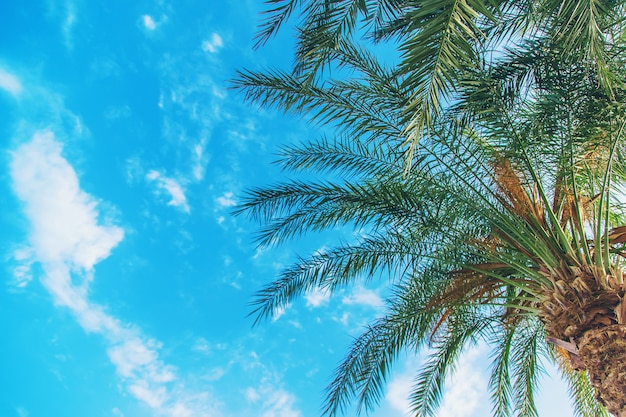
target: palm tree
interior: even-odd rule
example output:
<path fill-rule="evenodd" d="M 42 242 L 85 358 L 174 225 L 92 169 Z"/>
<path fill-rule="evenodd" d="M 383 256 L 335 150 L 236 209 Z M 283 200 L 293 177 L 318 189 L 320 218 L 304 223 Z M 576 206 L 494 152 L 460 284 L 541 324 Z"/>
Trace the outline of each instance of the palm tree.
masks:
<path fill-rule="evenodd" d="M 394 75 L 401 77 L 403 89 L 411 92 L 403 106 L 402 120 L 404 141 L 409 159 L 420 139 L 430 128 L 434 127 L 443 107 L 457 96 L 459 82 L 467 68 L 478 68 L 504 45 L 514 45 L 523 52 L 530 52 L 535 45 L 522 40 L 550 39 L 560 45 L 559 57 L 565 62 L 577 61 L 594 73 L 598 82 L 610 96 L 617 83 L 614 62 L 615 56 L 610 49 L 624 37 L 625 2 L 621 0 L 517 0 L 513 1 L 485 0 L 265 0 L 269 7 L 257 36 L 257 46 L 261 46 L 274 36 L 295 12 L 299 11 L 301 18 L 297 28 L 297 43 L 293 73 L 310 81 L 323 74 L 323 70 L 335 62 L 342 42 L 363 39 L 376 43 L 390 42 L 402 55 Z"/>
<path fill-rule="evenodd" d="M 577 411 L 583 416 L 626 415 L 626 310 L 623 265 L 626 221 L 621 202 L 626 169 L 624 155 L 625 104 L 622 38 L 616 37 L 602 47 L 602 53 L 580 62 L 556 12 L 546 4 L 539 14 L 555 25 L 502 49 L 492 60 L 481 58 L 455 68 L 443 84 L 430 76 L 431 83 L 455 88 L 429 120 L 417 145 L 407 155 L 402 145 L 411 140 L 418 112 L 413 104 L 424 88 L 422 75 L 416 83 L 407 58 L 409 47 L 421 48 L 416 42 L 404 44 L 405 58 L 399 65 L 385 66 L 368 51 L 345 36 L 335 36 L 332 51 L 318 63 L 329 63 L 351 76 L 335 79 L 311 74 L 312 68 L 296 71 L 241 72 L 234 84 L 252 101 L 309 116 L 314 121 L 335 127 L 337 136 L 283 149 L 279 163 L 295 173 L 309 171 L 322 179 L 292 179 L 276 185 L 251 190 L 238 210 L 263 223 L 258 242 L 264 246 L 284 242 L 295 236 L 344 224 L 368 231 L 363 238 L 299 260 L 257 294 L 257 320 L 267 317 L 308 291 L 319 288 L 332 292 L 357 281 L 387 277 L 393 292 L 384 314 L 369 325 L 353 344 L 329 386 L 324 413 L 335 416 L 356 400 L 357 409 L 369 410 L 380 400 L 391 365 L 401 352 L 431 347 L 430 359 L 416 377 L 411 400 L 415 415 L 434 415 L 447 376 L 465 346 L 483 340 L 494 348 L 490 387 L 495 416 L 535 416 L 534 394 L 541 360 L 554 360 L 569 381 Z M 416 37 L 424 33 L 412 27 L 418 8 L 413 2 L 381 1 L 373 2 L 308 2 L 330 7 L 337 4 L 378 5 L 394 18 L 375 24 L 378 31 Z M 535 3 L 507 4 L 508 13 L 526 18 Z M 502 16 L 503 3 L 491 4 L 490 15 Z M 488 23 L 477 18 L 477 25 L 485 32 Z M 572 16 L 566 26 L 578 27 Z M 350 24 L 337 33 L 350 33 Z"/>

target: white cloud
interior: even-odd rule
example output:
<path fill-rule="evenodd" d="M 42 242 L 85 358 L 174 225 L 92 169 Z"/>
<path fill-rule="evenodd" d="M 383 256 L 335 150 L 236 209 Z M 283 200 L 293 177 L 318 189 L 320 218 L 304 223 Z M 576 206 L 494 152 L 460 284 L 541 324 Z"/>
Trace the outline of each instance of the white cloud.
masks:
<path fill-rule="evenodd" d="M 162 407 L 164 402 L 167 400 L 167 393 L 164 387 L 160 387 L 156 389 L 150 389 L 144 381 L 139 382 L 141 383 L 136 383 L 129 386 L 129 391 L 138 399 L 146 403 L 150 407 L 154 409 L 158 409 Z"/>
<path fill-rule="evenodd" d="M 201 337 L 199 337 L 194 344 L 191 349 L 198 352 L 208 353 L 209 352 L 211 347 L 209 343 L 205 338 Z"/>
<path fill-rule="evenodd" d="M 56 305 L 70 310 L 84 330 L 102 335 L 107 344 L 108 356 L 129 393 L 153 409 L 156 413 L 167 417 L 208 416 L 206 403 L 189 406 L 187 398 L 196 398 L 180 391 L 174 368 L 163 363 L 159 358 L 160 344 L 141 335 L 139 330 L 106 313 L 103 307 L 91 302 L 88 297 L 89 285 L 94 276 L 94 265 L 109 256 L 114 247 L 122 240 L 124 233 L 122 229 L 110 224 L 102 224 L 99 203 L 95 198 L 81 190 L 76 172 L 62 156 L 62 147 L 51 132 L 41 132 L 34 135 L 32 140 L 18 147 L 12 154 L 10 169 L 14 191 L 22 202 L 24 211 L 30 223 L 29 242 L 33 258 L 40 263 L 43 271 L 42 283 L 51 294 Z M 27 252 L 22 257 L 26 259 L 30 256 Z"/>
<path fill-rule="evenodd" d="M 141 24 L 146 31 L 153 32 L 160 27 L 160 26 L 168 21 L 168 16 L 163 14 L 156 18 L 152 15 L 148 14 L 143 14 L 140 19 Z"/>
<path fill-rule="evenodd" d="M 202 50 L 206 52 L 214 53 L 223 46 L 223 41 L 219 34 L 215 33 L 211 34 L 211 38 L 202 42 Z"/>
<path fill-rule="evenodd" d="M 350 317 L 350 313 L 346 312 L 343 312 L 342 316 L 340 318 L 338 317 L 333 317 L 333 320 L 342 324 L 345 326 L 347 326 L 349 322 Z"/>
<path fill-rule="evenodd" d="M 460 358 L 456 372 L 446 382 L 444 398 L 440 408 L 439 417 L 467 417 L 474 416 L 479 405 L 488 401 L 487 394 L 487 383 L 480 370 L 475 367 L 475 362 L 479 355 L 486 350 L 482 347 L 475 347 L 464 352 Z"/>
<path fill-rule="evenodd" d="M 302 417 L 301 412 L 295 408 L 296 399 L 294 395 L 284 390 L 265 380 L 260 387 L 256 388 L 250 387 L 246 389 L 244 394 L 247 401 L 253 403 L 258 404 L 259 409 L 257 413 L 260 417 Z"/>
<path fill-rule="evenodd" d="M 7 71 L 0 67 L 0 89 L 2 89 L 14 96 L 20 95 L 23 89 L 22 85 L 19 79 L 13 74 Z"/>
<path fill-rule="evenodd" d="M 72 31 L 75 24 L 77 20 L 75 9 L 75 5 L 70 2 L 66 2 L 66 14 L 62 26 L 63 37 L 64 37 L 66 47 L 70 50 L 73 46 L 73 36 Z"/>
<path fill-rule="evenodd" d="M 19 198 L 25 203 L 24 209 L 32 224 L 31 242 L 39 261 L 56 264 L 60 262 L 66 263 L 69 267 L 90 271 L 97 262 L 109 256 L 110 252 L 123 238 L 123 230 L 117 227 L 108 225 L 102 226 L 98 224 L 97 200 L 80 190 L 78 179 L 74 170 L 61 155 L 62 148 L 50 132 L 41 132 L 36 134 L 30 142 L 19 147 L 13 154 L 11 170 L 15 190 Z"/>
<path fill-rule="evenodd" d="M 316 287 L 314 290 L 306 294 L 304 297 L 306 300 L 306 305 L 313 308 L 318 307 L 329 302 L 331 295 L 329 291 L 322 289 Z"/>
<path fill-rule="evenodd" d="M 414 373 L 403 373 L 395 377 L 388 383 L 385 399 L 392 407 L 403 415 L 408 417 L 411 413 L 411 408 L 409 399 L 412 387 L 414 383 L 413 379 Z"/>
<path fill-rule="evenodd" d="M 181 208 L 185 212 L 189 213 L 190 209 L 188 205 L 183 187 L 176 180 L 164 176 L 156 170 L 150 170 L 146 176 L 147 180 L 155 182 L 157 187 L 157 191 L 161 192 L 165 191 L 171 198 L 167 204 L 172 206 Z"/>
<path fill-rule="evenodd" d="M 219 206 L 224 208 L 228 207 L 232 207 L 236 205 L 237 204 L 235 200 L 233 198 L 233 193 L 231 192 L 226 192 L 221 196 L 216 199 L 216 200 Z"/>
<path fill-rule="evenodd" d="M 455 373 L 449 376 L 445 383 L 443 400 L 437 413 L 438 417 L 467 417 L 484 414 L 478 412 L 479 405 L 488 403 L 487 394 L 488 390 L 486 381 L 480 369 L 475 366 L 477 358 L 487 350 L 484 346 L 479 346 L 468 349 L 461 355 Z M 416 360 L 409 360 L 405 367 L 405 371 L 391 379 L 388 385 L 385 399 L 391 407 L 405 416 L 412 416 L 409 398 L 414 382 L 414 377 L 419 371 L 420 367 Z"/>
<path fill-rule="evenodd" d="M 215 367 L 210 370 L 204 375 L 203 374 L 203 379 L 210 381 L 217 381 L 221 379 L 227 372 L 227 369 L 226 369 L 222 367 Z"/>
<path fill-rule="evenodd" d="M 353 289 L 350 295 L 342 298 L 342 303 L 348 305 L 362 305 L 371 307 L 375 309 L 379 309 L 384 305 L 383 301 L 377 292 L 366 288 L 360 285 L 356 285 Z"/>
<path fill-rule="evenodd" d="M 205 152 L 207 142 L 207 138 L 202 138 L 198 143 L 193 146 L 192 153 L 192 162 L 193 160 L 192 175 L 196 181 L 200 181 L 204 178 L 205 172 L 205 167 L 210 157 Z"/>
<path fill-rule="evenodd" d="M 282 317 L 291 306 L 289 303 L 288 305 L 284 306 L 280 306 L 275 309 L 273 313 L 272 320 L 272 321 L 276 321 L 280 319 L 280 317 Z"/>
<path fill-rule="evenodd" d="M 282 389 L 275 390 L 269 390 L 262 392 L 264 399 L 263 405 L 265 409 L 261 415 L 263 417 L 302 417 L 300 411 L 294 408 L 296 398 L 290 393 Z"/>
<path fill-rule="evenodd" d="M 145 28 L 149 30 L 155 30 L 156 28 L 156 23 L 153 18 L 149 15 L 148 16 L 147 14 L 142 16 L 142 21 Z"/>
<path fill-rule="evenodd" d="M 29 246 L 21 246 L 14 250 L 11 257 L 18 265 L 13 270 L 13 285 L 18 288 L 23 288 L 27 286 L 33 278 L 32 276 L 31 265 L 35 262 L 34 251 Z"/>
<path fill-rule="evenodd" d="M 251 387 L 250 387 L 246 389 L 245 394 L 246 399 L 251 402 L 256 402 L 261 398 L 259 393 L 258 392 L 258 391 Z"/>

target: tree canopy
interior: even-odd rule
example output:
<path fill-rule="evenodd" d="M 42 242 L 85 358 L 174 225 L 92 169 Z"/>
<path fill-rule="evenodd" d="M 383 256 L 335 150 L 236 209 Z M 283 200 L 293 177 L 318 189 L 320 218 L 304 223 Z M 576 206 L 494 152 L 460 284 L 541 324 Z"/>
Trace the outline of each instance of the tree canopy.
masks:
<path fill-rule="evenodd" d="M 626 354 L 626 310 L 623 265 L 626 232 L 623 193 L 625 174 L 624 3 L 619 1 L 411 1 L 271 0 L 258 37 L 259 46 L 268 41 L 293 13 L 299 14 L 294 68 L 240 72 L 233 83 L 252 102 L 299 114 L 332 128 L 333 135 L 283 149 L 278 163 L 294 175 L 286 181 L 250 191 L 238 210 L 263 224 L 258 241 L 263 245 L 281 244 L 296 236 L 345 224 L 364 230 L 364 237 L 300 259 L 258 293 L 255 301 L 257 318 L 267 317 L 299 296 L 318 288 L 332 292 L 358 281 L 387 277 L 392 293 L 383 315 L 371 323 L 353 343 L 329 387 L 324 412 L 332 417 L 354 402 L 359 410 L 371 410 L 382 397 L 385 381 L 400 351 L 421 352 L 427 345 L 432 353 L 416 377 L 411 403 L 416 416 L 433 416 L 441 398 L 444 383 L 466 345 L 485 340 L 494 349 L 490 385 L 494 416 L 536 416 L 534 396 L 541 359 L 555 361 L 569 381 L 576 410 L 582 416 L 626 415 Z M 399 62 L 383 63 L 367 45 L 384 41 L 401 52 Z M 314 176 L 298 177 L 304 171 Z"/>

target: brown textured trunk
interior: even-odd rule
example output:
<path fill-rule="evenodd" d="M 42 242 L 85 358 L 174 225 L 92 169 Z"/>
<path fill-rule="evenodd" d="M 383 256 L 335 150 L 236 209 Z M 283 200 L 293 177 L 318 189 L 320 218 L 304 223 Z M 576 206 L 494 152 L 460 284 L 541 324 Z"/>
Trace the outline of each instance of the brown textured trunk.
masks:
<path fill-rule="evenodd" d="M 552 277 L 556 283 L 554 291 L 545 294 L 546 300 L 542 307 L 541 317 L 550 336 L 556 340 L 556 344 L 566 349 L 569 353 L 570 363 L 574 369 L 587 371 L 592 385 L 596 391 L 596 398 L 615 416 L 626 417 L 626 306 L 624 299 L 623 278 L 605 274 L 601 269 L 591 266 L 580 267 L 567 267 L 561 277 Z"/>
<path fill-rule="evenodd" d="M 613 414 L 620 417 L 626 416 L 626 326 L 618 324 L 607 327 L 589 330 L 578 340 L 579 354 L 592 383 L 596 390 L 598 400 Z"/>

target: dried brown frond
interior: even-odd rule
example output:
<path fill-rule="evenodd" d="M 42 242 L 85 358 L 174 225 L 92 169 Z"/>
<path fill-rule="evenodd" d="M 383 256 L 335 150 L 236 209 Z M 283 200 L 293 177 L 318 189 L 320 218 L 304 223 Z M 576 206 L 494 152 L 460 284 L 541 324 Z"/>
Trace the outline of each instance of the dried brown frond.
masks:
<path fill-rule="evenodd" d="M 554 345 L 555 352 L 556 352 L 559 358 L 560 365 L 568 369 L 573 370 L 579 370 L 584 369 L 584 364 L 581 359 L 579 355 L 578 349 L 575 343 L 567 342 L 560 339 L 549 337 L 548 341 Z"/>
<path fill-rule="evenodd" d="M 484 253 L 493 254 L 498 250 L 502 248 L 502 240 L 497 236 L 492 234 L 483 238 L 477 238 L 469 239 L 469 244 L 484 251 Z"/>
<path fill-rule="evenodd" d="M 498 281 L 476 270 L 477 269 L 488 271 L 507 268 L 508 265 L 501 263 L 485 263 L 475 265 L 470 269 L 464 269 L 451 272 L 449 276 L 453 277 L 448 288 L 436 297 L 432 297 L 425 309 L 429 309 L 439 306 L 449 306 L 444 311 L 431 332 L 430 337 L 431 341 L 450 315 L 454 306 L 460 304 L 459 301 L 477 301 L 482 299 L 489 300 L 496 298 L 500 295 L 501 283 Z"/>
<path fill-rule="evenodd" d="M 431 308 L 444 305 L 452 306 L 458 304 L 460 300 L 467 301 L 478 301 L 482 299 L 491 300 L 499 296 L 501 292 L 502 283 L 498 280 L 489 276 L 486 272 L 495 272 L 504 270 L 510 268 L 507 264 L 501 263 L 481 263 L 456 271 L 450 273 L 451 279 L 448 287 L 440 294 L 436 297 L 433 297 L 426 308 Z"/>
<path fill-rule="evenodd" d="M 494 179 L 499 190 L 502 194 L 506 203 L 513 212 L 522 218 L 528 221 L 533 218 L 541 225 L 545 225 L 544 210 L 535 185 L 533 185 L 532 197 L 523 185 L 523 176 L 512 165 L 509 158 L 501 157 L 492 164 L 494 171 Z"/>
<path fill-rule="evenodd" d="M 626 226 L 620 226 L 614 228 L 610 230 L 608 234 L 609 244 L 613 245 L 626 242 Z"/>
<path fill-rule="evenodd" d="M 587 222 L 594 202 L 599 198 L 600 194 L 598 194 L 592 197 L 580 196 L 578 198 L 578 203 L 577 205 L 573 195 L 574 194 L 568 193 L 564 195 L 563 211 L 561 215 L 561 226 L 564 227 L 570 220 L 576 228 L 579 228 Z"/>
<path fill-rule="evenodd" d="M 429 342 L 432 343 L 436 334 L 440 328 L 447 319 L 451 313 L 452 309 L 451 308 L 447 308 L 443 313 L 433 328 L 433 329 L 429 337 Z"/>

